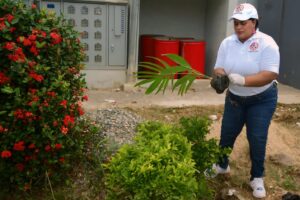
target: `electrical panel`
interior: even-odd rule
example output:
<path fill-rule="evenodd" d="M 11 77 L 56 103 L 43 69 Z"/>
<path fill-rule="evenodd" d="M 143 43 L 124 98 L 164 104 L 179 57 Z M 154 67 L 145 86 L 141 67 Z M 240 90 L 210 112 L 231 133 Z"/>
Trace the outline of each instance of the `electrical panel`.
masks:
<path fill-rule="evenodd" d="M 63 14 L 66 23 L 74 27 L 74 29 L 80 32 L 80 39 L 83 45 L 86 55 L 84 63 L 89 69 L 97 69 L 121 67 L 126 67 L 127 63 L 127 27 L 128 19 L 127 21 L 128 10 L 127 5 L 119 5 L 95 3 L 77 2 L 76 3 L 67 1 L 42 1 L 40 5 L 43 8 L 56 12 L 57 15 Z"/>
<path fill-rule="evenodd" d="M 58 1 L 59 2 L 50 1 L 52 2 L 42 1 L 41 0 L 40 5 L 42 8 L 46 8 L 48 11 L 56 13 L 57 16 L 60 16 L 62 11 L 61 9 L 62 7 L 62 3 Z"/>
<path fill-rule="evenodd" d="M 116 66 L 123 65 L 126 61 L 127 56 L 126 51 L 127 46 L 126 45 L 127 39 L 126 41 L 127 33 L 126 35 L 127 29 L 127 12 L 126 7 L 117 5 L 109 5 L 109 58 L 109 65 L 112 66 Z"/>

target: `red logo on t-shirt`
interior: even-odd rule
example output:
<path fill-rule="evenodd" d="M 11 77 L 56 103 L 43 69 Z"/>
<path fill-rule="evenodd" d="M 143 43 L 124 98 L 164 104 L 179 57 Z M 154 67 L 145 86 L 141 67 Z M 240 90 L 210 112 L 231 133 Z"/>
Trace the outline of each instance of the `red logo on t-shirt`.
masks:
<path fill-rule="evenodd" d="M 254 42 L 250 44 L 249 48 L 251 52 L 257 51 L 257 50 L 259 46 L 260 45 L 256 42 Z"/>
<path fill-rule="evenodd" d="M 239 5 L 235 8 L 235 13 L 234 11 L 235 15 L 237 13 L 241 13 L 244 9 L 244 5 L 241 4 Z"/>

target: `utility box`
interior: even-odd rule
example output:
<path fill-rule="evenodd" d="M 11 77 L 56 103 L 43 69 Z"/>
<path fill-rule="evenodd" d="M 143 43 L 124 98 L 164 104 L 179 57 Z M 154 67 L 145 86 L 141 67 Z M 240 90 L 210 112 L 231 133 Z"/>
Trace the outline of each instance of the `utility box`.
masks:
<path fill-rule="evenodd" d="M 86 2 L 56 1 L 40 1 L 41 8 L 45 8 L 56 13 L 58 15 L 62 14 L 66 20 L 66 23 L 74 27 L 74 29 L 80 32 L 80 39 L 83 44 L 86 55 L 84 63 L 86 65 L 86 69 L 126 69 L 127 65 L 127 43 L 128 5 L 123 5 L 93 2 Z"/>

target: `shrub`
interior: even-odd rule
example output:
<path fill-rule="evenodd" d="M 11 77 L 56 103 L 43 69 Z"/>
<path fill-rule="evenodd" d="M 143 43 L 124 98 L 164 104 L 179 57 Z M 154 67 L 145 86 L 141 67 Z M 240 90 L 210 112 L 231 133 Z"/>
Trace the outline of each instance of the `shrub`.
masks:
<path fill-rule="evenodd" d="M 197 169 L 202 176 L 204 171 L 212 166 L 212 164 L 218 162 L 219 159 L 230 152 L 230 149 L 224 149 L 220 148 L 218 144 L 216 139 L 207 139 L 206 137 L 209 132 L 211 123 L 210 119 L 205 118 L 195 117 L 184 117 L 180 119 L 180 124 L 183 129 L 185 135 L 192 144 L 193 158 L 195 160 Z"/>
<path fill-rule="evenodd" d="M 124 145 L 106 166 L 108 173 L 106 179 L 107 199 L 115 199 L 119 200 L 124 199 L 147 200 L 147 199 L 164 200 L 171 200 L 175 199 L 190 200 L 196 199 L 198 187 L 195 177 L 194 161 L 192 159 L 191 145 L 178 129 L 173 127 L 156 122 L 148 122 L 139 126 L 137 135 L 133 144 Z"/>
<path fill-rule="evenodd" d="M 82 96 L 86 85 L 83 77 L 80 73 L 81 65 L 80 63 L 83 59 L 82 49 L 77 34 L 71 27 L 64 25 L 63 20 L 45 12 L 37 10 L 35 5 L 27 9 L 22 3 L 11 0 L 0 0 L 0 7 L 0 120 L 0 182 L 13 186 L 16 185 L 25 191 L 47 171 L 50 175 L 54 175 L 58 170 L 67 165 L 73 153 L 79 146 L 74 130 L 78 129 L 78 117 L 84 113 L 80 102 L 88 97 Z"/>

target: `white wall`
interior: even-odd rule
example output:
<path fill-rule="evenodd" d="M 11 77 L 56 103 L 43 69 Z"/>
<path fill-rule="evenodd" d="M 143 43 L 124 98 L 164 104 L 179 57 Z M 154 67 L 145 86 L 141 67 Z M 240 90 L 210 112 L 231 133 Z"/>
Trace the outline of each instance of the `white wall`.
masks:
<path fill-rule="evenodd" d="M 206 74 L 210 75 L 212 73 L 215 63 L 218 49 L 221 42 L 226 36 L 227 34 L 228 16 L 227 12 L 228 8 L 228 1 L 213 0 L 209 0 L 209 3 L 207 4 L 207 8 L 206 10 L 207 12 L 205 20 L 206 20 L 205 39 L 207 43 L 206 48 Z"/>
<path fill-rule="evenodd" d="M 122 85 L 126 82 L 126 70 L 115 70 L 109 69 L 111 70 L 82 70 L 82 73 L 87 75 L 85 76 L 87 84 L 87 85 L 89 89 L 109 88 L 112 88 L 119 87 Z"/>
<path fill-rule="evenodd" d="M 140 34 L 160 34 L 169 35 L 177 37 L 193 37 L 199 39 L 204 39 L 205 25 L 205 16 L 206 0 L 140 0 Z"/>

